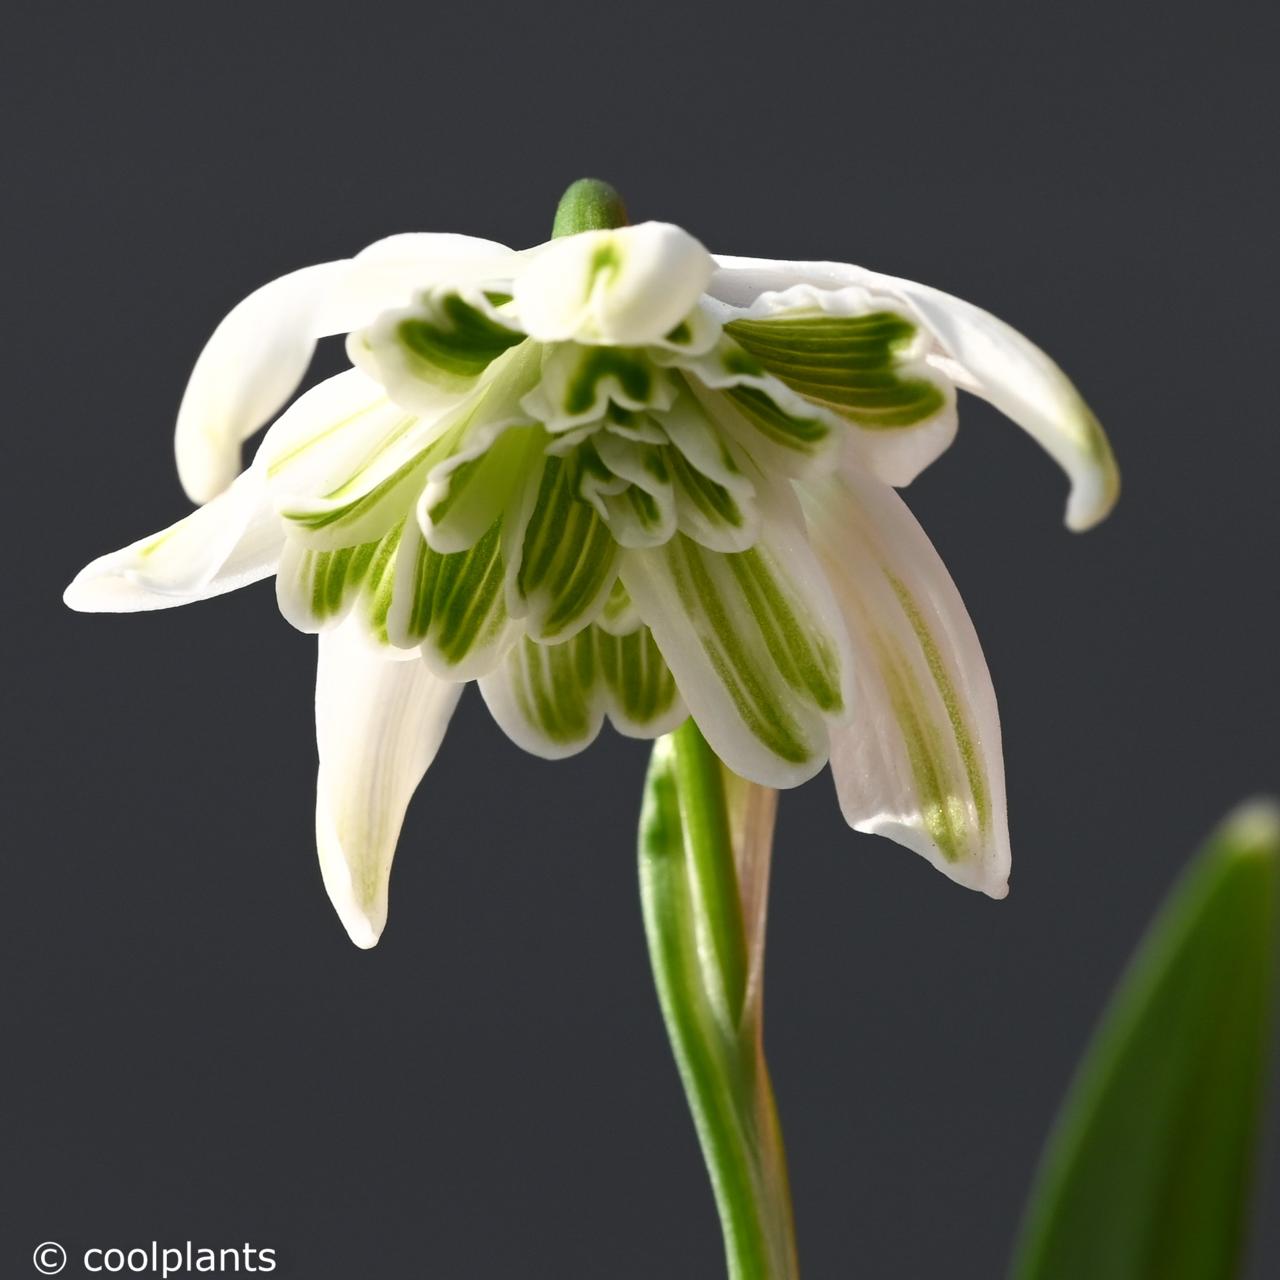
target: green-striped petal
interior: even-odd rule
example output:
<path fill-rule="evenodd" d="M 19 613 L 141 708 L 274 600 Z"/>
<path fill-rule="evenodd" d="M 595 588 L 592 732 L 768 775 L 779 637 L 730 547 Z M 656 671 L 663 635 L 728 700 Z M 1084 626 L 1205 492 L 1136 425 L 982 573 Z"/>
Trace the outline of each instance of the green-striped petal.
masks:
<path fill-rule="evenodd" d="M 753 483 L 744 473 L 731 445 L 731 437 L 713 422 L 698 399 L 684 388 L 669 410 L 659 415 L 657 420 L 672 444 L 671 470 L 674 477 L 679 530 L 713 551 L 742 551 L 753 545 L 758 535 L 760 520 Z"/>
<path fill-rule="evenodd" d="M 375 621 L 374 599 L 383 593 L 393 568 L 402 529 L 397 526 L 378 539 L 352 546 L 319 551 L 295 537 L 287 537 L 276 576 L 277 601 L 283 616 L 298 629 L 310 633 L 328 629 L 340 622 L 362 596 L 371 602 L 363 614 L 373 633 L 385 641 L 385 618 Z"/>
<path fill-rule="evenodd" d="M 845 264 L 826 262 L 788 262 L 742 258 L 717 258 L 718 269 L 709 286 L 709 294 L 732 308 L 755 308 L 768 291 L 790 291 L 801 285 L 823 293 L 855 288 L 898 301 L 931 336 L 928 363 L 962 389 L 981 395 L 1028 432 L 1065 471 L 1071 483 L 1066 522 L 1074 530 L 1086 529 L 1106 516 L 1119 495 L 1119 474 L 1110 446 L 1095 415 L 1057 364 L 1029 340 L 995 316 L 963 300 L 924 285 Z"/>
<path fill-rule="evenodd" d="M 412 306 L 383 313 L 373 324 L 348 336 L 347 351 L 352 362 L 384 386 L 392 400 L 416 414 L 434 414 L 468 393 L 496 360 L 526 339 L 501 311 L 502 295 L 472 287 L 459 290 L 439 285 L 421 292 Z"/>
<path fill-rule="evenodd" d="M 796 520 L 778 511 L 765 520 L 758 545 L 743 553 L 713 553 L 681 534 L 659 549 L 627 552 L 621 562 L 621 578 L 672 671 L 694 718 L 721 758 L 738 773 L 769 786 L 791 786 L 809 778 L 825 763 L 828 751 L 828 721 L 845 717 L 851 676 L 847 635 L 826 581 Z"/>
<path fill-rule="evenodd" d="M 581 448 L 600 461 L 600 468 L 584 470 L 580 495 L 599 510 L 615 540 L 623 547 L 640 547 L 661 545 L 675 533 L 677 517 L 675 493 L 669 447 L 635 441 L 606 429 L 597 433 Z"/>
<path fill-rule="evenodd" d="M 264 468 L 273 497 L 290 534 L 314 549 L 331 550 L 377 539 L 398 522 L 420 486 L 429 454 L 447 423 L 418 417 L 389 402 L 382 388 L 359 370 L 349 370 L 306 392 L 269 431 L 254 463 Z"/>
<path fill-rule="evenodd" d="M 525 638 L 510 649 L 499 666 L 480 680 L 480 689 L 496 721 L 519 747 L 548 759 L 562 758 L 583 749 L 597 736 L 606 714 L 622 733 L 648 739 L 669 731 L 686 716 L 673 679 L 649 631 L 642 627 L 621 638 L 590 626 L 562 644 L 541 644 Z"/>
<path fill-rule="evenodd" d="M 439 553 L 429 546 L 415 520 L 406 520 L 400 539 L 385 626 L 390 644 L 403 648 L 419 645 L 429 668 L 442 677 L 455 680 L 473 679 L 492 669 L 517 633 L 506 608 L 507 563 L 503 550 L 502 521 L 497 521 L 471 548 L 455 553 Z"/>
<path fill-rule="evenodd" d="M 580 496 L 584 459 L 582 449 L 567 457 L 546 457 L 519 545 L 519 557 L 512 582 L 509 603 L 512 613 L 521 617 L 528 635 L 540 640 L 564 640 L 589 623 L 604 605 L 616 577 L 617 543 L 597 508 Z"/>
<path fill-rule="evenodd" d="M 899 486 L 909 483 L 953 442 L 956 426 L 953 384 L 926 362 L 932 340 L 900 302 L 857 288 L 826 290 L 801 285 L 782 292 L 762 294 L 746 312 L 733 313 L 725 325 L 726 337 L 738 347 L 737 362 L 765 371 L 811 405 L 842 418 L 851 428 L 842 434 L 858 463 L 884 481 Z M 770 424 L 761 406 L 747 402 L 758 393 L 749 384 L 728 393 L 737 408 L 767 433 Z"/>
<path fill-rule="evenodd" d="M 725 338 L 713 350 L 691 359 L 681 359 L 680 366 L 705 411 L 723 432 L 735 439 L 763 468 L 785 475 L 804 476 L 829 469 L 834 463 L 846 428 L 840 417 L 828 408 L 807 401 L 770 373 L 731 339 Z"/>
<path fill-rule="evenodd" d="M 465 550 L 475 544 L 510 505 L 537 466 L 546 443 L 546 434 L 540 426 L 503 421 L 479 426 L 461 438 L 460 446 L 429 470 L 417 509 L 418 519 L 432 548 L 443 553 Z"/>
<path fill-rule="evenodd" d="M 898 311 L 870 301 L 859 290 L 857 303 L 849 299 L 850 290 L 832 294 L 800 289 L 798 297 L 778 295 L 773 312 L 734 319 L 725 324 L 725 332 L 762 367 L 809 400 L 825 405 L 849 420 L 869 429 L 884 430 L 914 426 L 945 410 L 949 388 L 920 359 L 923 347 L 919 326 Z M 851 311 L 847 314 L 838 309 L 842 303 Z"/>
<path fill-rule="evenodd" d="M 673 375 L 653 362 L 644 349 L 636 347 L 587 346 L 564 342 L 543 348 L 541 381 L 521 402 L 528 415 L 555 433 L 569 432 L 602 419 L 611 405 L 626 411 L 665 409 L 671 405 L 677 390 Z"/>
<path fill-rule="evenodd" d="M 687 712 L 677 690 L 674 678 L 659 650 L 650 629 L 642 626 L 624 635 L 614 635 L 599 627 L 593 627 L 600 680 L 605 694 L 605 704 L 610 721 L 619 732 L 630 737 L 649 739 L 671 731 L 686 718 Z"/>
<path fill-rule="evenodd" d="M 642 625 L 634 603 L 619 578 L 614 583 L 610 593 L 596 620 L 596 625 L 610 634 L 620 636 L 628 634 Z"/>
<path fill-rule="evenodd" d="M 921 854 L 953 880 L 999 898 L 1007 892 L 1009 849 L 998 712 L 988 670 L 974 629 L 953 582 L 922 529 L 893 489 L 851 467 L 806 490 L 813 542 L 839 602 L 857 656 L 854 718 L 831 733 L 832 770 L 845 819 L 857 829 L 887 836 Z"/>

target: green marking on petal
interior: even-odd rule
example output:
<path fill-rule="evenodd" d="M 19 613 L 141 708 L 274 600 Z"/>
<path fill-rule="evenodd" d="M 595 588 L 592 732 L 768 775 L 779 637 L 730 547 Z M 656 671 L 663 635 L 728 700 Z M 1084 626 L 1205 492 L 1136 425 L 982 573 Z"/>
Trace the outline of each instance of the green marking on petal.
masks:
<path fill-rule="evenodd" d="M 538 644 L 526 637 L 508 654 L 506 671 L 519 712 L 527 723 L 549 741 L 559 747 L 583 745 L 594 737 L 599 725 L 598 715 L 594 715 L 595 654 L 594 641 L 590 630 L 585 630 L 566 642 L 553 645 Z"/>
<path fill-rule="evenodd" d="M 597 620 L 598 625 L 613 635 L 625 635 L 640 627 L 641 623 L 633 601 L 619 578 L 614 583 Z"/>
<path fill-rule="evenodd" d="M 747 527 L 748 519 L 733 492 L 693 467 L 679 450 L 673 448 L 666 451 L 668 463 L 675 482 L 677 507 L 682 531 L 716 550 L 726 550 L 717 534 L 721 529 L 740 530 Z"/>
<path fill-rule="evenodd" d="M 560 637 L 585 622 L 603 603 L 614 581 L 617 546 L 609 528 L 593 505 L 579 497 L 583 463 L 577 454 L 569 458 L 546 457 L 535 502 L 525 532 L 515 585 L 519 596 L 530 606 L 526 624 L 532 634 L 545 640 Z"/>
<path fill-rule="evenodd" d="M 367 603 L 367 619 L 372 633 L 382 644 L 390 644 L 388 629 L 388 617 L 393 598 L 397 552 L 401 541 L 404 525 L 403 520 L 379 542 L 369 565 L 366 581 Z"/>
<path fill-rule="evenodd" d="M 611 699 L 611 716 L 622 728 L 642 732 L 665 724 L 677 702 L 678 694 L 675 682 L 648 628 L 642 627 L 626 635 L 616 636 L 596 628 L 591 629 L 594 636 L 601 675 Z"/>
<path fill-rule="evenodd" d="M 742 553 L 729 555 L 726 559 L 760 629 L 770 655 L 786 682 L 828 714 L 838 714 L 843 706 L 838 655 L 826 637 L 803 625 L 784 587 L 785 577 L 761 548 L 753 548 Z"/>
<path fill-rule="evenodd" d="M 779 314 L 768 318 L 731 320 L 724 329 L 758 365 L 802 396 L 826 406 L 862 427 L 891 429 L 910 426 L 930 418 L 947 405 L 945 392 L 930 378 L 903 374 L 907 351 L 919 333 L 914 323 L 894 312 L 882 311 L 856 316 Z"/>
<path fill-rule="evenodd" d="M 408 354 L 413 371 L 425 381 L 437 381 L 443 375 L 449 379 L 475 380 L 499 356 L 524 340 L 524 335 L 502 325 L 455 293 L 446 293 L 426 302 L 424 314 L 401 319 L 395 328 L 396 337 Z"/>
<path fill-rule="evenodd" d="M 648 403 L 653 387 L 656 372 L 640 350 L 604 347 L 582 347 L 578 366 L 566 385 L 563 402 L 565 411 L 570 415 L 577 416 L 589 410 L 599 402 L 601 383 L 609 378 L 635 406 Z"/>
<path fill-rule="evenodd" d="M 317 511 L 283 511 L 281 516 L 301 529 L 315 531 L 351 525 L 374 512 L 379 506 L 416 487 L 421 476 L 433 458 L 435 450 L 429 447 L 408 459 L 390 475 L 350 502 Z M 347 482 L 340 489 L 325 497 L 326 501 L 339 496 L 354 482 Z"/>
<path fill-rule="evenodd" d="M 812 748 L 796 720 L 785 710 L 785 700 L 778 697 L 775 684 L 779 671 L 758 659 L 707 563 L 714 556 L 684 536 L 676 536 L 662 549 L 672 581 L 685 612 L 697 622 L 698 640 L 744 725 L 769 751 L 788 763 L 801 764 L 812 758 Z"/>
<path fill-rule="evenodd" d="M 950 677 L 941 651 L 918 605 L 904 583 L 885 567 L 884 572 L 919 642 L 927 665 L 947 714 L 958 751 L 966 773 L 980 830 L 989 831 L 992 815 L 990 795 L 981 760 L 964 714 L 963 707 Z"/>
<path fill-rule="evenodd" d="M 747 386 L 727 388 L 725 395 L 747 421 L 774 443 L 806 453 L 813 453 L 825 443 L 831 432 L 830 425 L 819 418 L 807 418 L 785 412 L 763 389 Z"/>
<path fill-rule="evenodd" d="M 498 668 L 481 679 L 482 692 L 500 725 L 517 743 L 544 756 L 561 757 L 582 749 L 596 737 L 606 712 L 621 732 L 631 736 L 652 737 L 669 730 L 685 715 L 674 680 L 649 631 L 642 627 L 620 638 L 591 625 L 564 642 L 546 644 L 524 637 L 507 652 Z"/>
<path fill-rule="evenodd" d="M 365 601 L 366 618 L 374 635 L 385 642 L 385 628 L 378 625 L 379 594 L 386 592 L 386 580 L 393 568 L 401 530 L 397 526 L 381 539 L 331 550 L 316 550 L 297 543 L 290 544 L 281 565 L 279 587 L 289 602 L 286 613 L 298 625 L 310 630 L 327 626 L 343 618 L 358 599 Z"/>
<path fill-rule="evenodd" d="M 507 626 L 504 589 L 505 567 L 501 551 L 501 523 L 496 521 L 481 539 L 466 551 L 444 554 L 434 551 L 414 527 L 410 555 L 398 572 L 394 588 L 396 596 L 393 641 L 403 647 L 418 641 L 438 660 L 437 665 L 446 670 L 456 668 L 477 651 L 497 641 Z"/>
<path fill-rule="evenodd" d="M 952 784 L 948 767 L 946 735 L 929 712 L 926 694 L 917 681 L 909 663 L 885 641 L 878 643 L 880 669 L 907 753 L 919 800 L 921 815 L 928 833 L 947 862 L 957 862 L 965 856 L 970 830 L 967 805 L 960 789 Z"/>

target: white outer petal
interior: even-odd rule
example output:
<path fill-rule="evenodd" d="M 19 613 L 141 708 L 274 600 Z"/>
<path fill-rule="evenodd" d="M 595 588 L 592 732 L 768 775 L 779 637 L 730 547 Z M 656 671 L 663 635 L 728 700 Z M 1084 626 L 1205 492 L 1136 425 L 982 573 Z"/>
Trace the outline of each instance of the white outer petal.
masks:
<path fill-rule="evenodd" d="M 348 333 L 370 324 L 385 310 L 408 306 L 418 291 L 436 285 L 473 286 L 510 281 L 525 256 L 496 242 L 453 233 L 399 233 L 370 244 L 352 260 L 351 268 L 326 298 L 319 322 L 321 335 Z"/>
<path fill-rule="evenodd" d="M 316 693 L 316 726 L 319 755 L 316 815 L 317 846 L 325 889 L 354 944 L 365 949 L 376 944 L 386 922 L 388 886 L 395 849 L 408 803 L 439 747 L 464 686 L 434 677 L 421 661 L 391 661 L 372 650 L 351 621 L 320 635 Z"/>
<path fill-rule="evenodd" d="M 303 268 L 264 285 L 235 306 L 217 327 L 196 362 L 179 410 L 175 434 L 175 450 L 181 483 L 194 502 L 205 502 L 224 489 L 240 469 L 240 444 L 281 410 L 306 372 L 319 337 L 360 329 L 385 309 L 405 304 L 416 289 L 447 279 L 463 282 L 509 278 L 520 255 L 496 243 L 459 235 L 423 233 L 390 236 L 369 246 L 354 258 Z"/>
<path fill-rule="evenodd" d="M 649 222 L 618 229 L 586 232 L 554 240 L 531 252 L 512 288 L 519 325 L 533 338 L 546 342 L 574 340 L 585 343 L 640 345 L 661 340 L 695 309 L 715 266 L 709 254 L 695 238 L 673 224 Z"/>
<path fill-rule="evenodd" d="M 175 434 L 175 452 L 180 480 L 190 499 L 204 503 L 225 489 L 240 469 L 240 444 L 277 412 L 298 385 L 309 364 L 318 337 L 321 305 L 350 267 L 347 262 L 334 262 L 295 271 L 261 287 L 232 309 L 215 330 L 197 360 L 179 408 Z"/>
<path fill-rule="evenodd" d="M 982 396 L 1028 432 L 1063 469 L 1072 483 L 1065 523 L 1076 532 L 1093 526 L 1108 514 L 1120 494 L 1118 469 L 1101 426 L 1073 384 L 1047 354 L 1006 323 L 978 307 L 929 286 L 845 264 L 826 262 L 792 262 L 717 256 L 717 270 L 707 289 L 716 298 L 735 306 L 748 306 L 763 292 L 804 284 L 830 289 L 858 285 L 899 297 L 933 336 L 940 348 L 931 362 L 965 389 Z"/>
<path fill-rule="evenodd" d="M 813 542 L 827 573 L 855 648 L 854 719 L 831 730 L 831 764 L 843 815 L 854 829 L 886 836 L 921 854 L 951 879 L 996 898 L 1006 895 L 1010 858 L 999 714 L 990 676 L 975 630 L 956 587 L 924 531 L 894 489 L 851 467 L 843 475 L 824 479 L 805 491 Z M 915 680 L 921 706 L 938 732 L 936 756 L 941 791 L 954 806 L 965 841 L 963 856 L 949 859 L 928 828 L 908 737 L 893 703 L 886 654 Z M 976 767 L 984 785 L 987 819 L 982 822 L 970 771 Z M 954 723 L 958 716 L 971 751 L 968 764 Z M 919 615 L 913 622 L 900 593 L 904 587 Z M 931 636 L 932 652 L 922 643 L 919 626 Z"/>
<path fill-rule="evenodd" d="M 80 612 L 128 612 L 168 608 L 215 596 L 264 578 L 275 571 L 283 544 L 282 523 L 269 502 L 263 470 L 254 467 L 237 478 L 225 492 L 166 530 L 96 559 L 82 570 L 64 592 L 64 603 Z"/>

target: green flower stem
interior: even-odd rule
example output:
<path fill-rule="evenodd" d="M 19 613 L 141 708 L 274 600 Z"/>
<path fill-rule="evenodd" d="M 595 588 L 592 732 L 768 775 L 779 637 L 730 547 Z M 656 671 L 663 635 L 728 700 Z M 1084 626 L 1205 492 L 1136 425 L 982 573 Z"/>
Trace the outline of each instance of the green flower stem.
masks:
<path fill-rule="evenodd" d="M 719 1002 L 723 1018 L 730 1027 L 742 1022 L 748 964 L 745 928 L 721 764 L 691 719 L 674 733 L 676 787 L 695 908 L 706 929 L 714 955 L 713 970 L 724 983 Z"/>
<path fill-rule="evenodd" d="M 721 1221 L 730 1280 L 794 1280 L 798 1275 L 790 1195 L 781 1133 L 763 1048 L 761 957 L 773 795 L 728 773 L 691 721 L 656 744 L 646 786 L 639 845 L 640 881 L 645 925 L 658 997 L 711 1180 Z"/>

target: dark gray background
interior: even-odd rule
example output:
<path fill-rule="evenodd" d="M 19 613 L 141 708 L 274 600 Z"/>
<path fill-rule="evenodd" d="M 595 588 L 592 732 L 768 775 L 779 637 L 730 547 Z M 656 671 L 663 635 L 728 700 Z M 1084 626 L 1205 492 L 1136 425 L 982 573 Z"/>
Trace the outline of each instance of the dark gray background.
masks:
<path fill-rule="evenodd" d="M 1082 538 L 1061 528 L 1064 481 L 1028 439 L 979 403 L 965 404 L 960 443 L 907 494 L 953 571 L 982 634 L 1003 707 L 1015 862 L 1013 895 L 1000 905 L 954 887 L 906 851 L 844 830 L 826 776 L 783 798 L 770 942 L 768 1038 L 791 1159 L 806 1276 L 993 1278 L 1001 1273 L 1037 1150 L 1096 1012 L 1156 902 L 1202 834 L 1242 795 L 1276 788 L 1276 270 L 1274 31 L 1223 5 L 1199 19 L 1152 6 L 847 5 L 460 8 L 97 5 L 20 7 L 5 51 L 6 293 L 6 928 L 7 1041 L 5 1275 L 27 1275 L 35 1243 L 273 1245 L 289 1277 L 695 1277 L 722 1274 L 713 1208 L 650 987 L 634 886 L 633 830 L 645 750 L 613 737 L 554 767 L 517 752 L 469 696 L 408 817 L 384 943 L 370 955 L 352 949 L 325 900 L 311 849 L 313 647 L 276 615 L 269 585 L 183 611 L 110 619 L 64 613 L 59 590 L 86 559 L 170 522 L 186 509 L 171 464 L 170 424 L 191 362 L 218 317 L 258 282 L 398 230 L 446 228 L 526 245 L 545 238 L 560 188 L 584 172 L 612 178 L 640 218 L 678 220 L 720 252 L 846 259 L 931 282 L 986 305 L 1031 333 L 1073 373 L 1111 431 L 1126 481 L 1118 513 Z M 1280 1259 L 1275 1141 L 1252 1275 L 1275 1275 Z"/>

